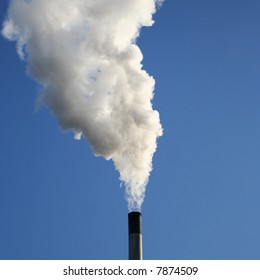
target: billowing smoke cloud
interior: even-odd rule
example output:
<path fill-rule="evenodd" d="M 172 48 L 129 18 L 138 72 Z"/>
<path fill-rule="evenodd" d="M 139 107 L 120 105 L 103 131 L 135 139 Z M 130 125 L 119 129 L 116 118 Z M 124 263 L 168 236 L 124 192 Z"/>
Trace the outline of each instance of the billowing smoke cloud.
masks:
<path fill-rule="evenodd" d="M 144 197 L 145 190 L 152 167 L 152 158 L 157 146 L 156 139 L 163 134 L 158 112 L 152 109 L 152 101 L 155 81 L 142 68 L 142 54 L 135 41 L 142 26 L 149 26 L 153 24 L 152 16 L 155 12 L 156 8 L 162 1 L 150 0 L 32 0 L 11 0 L 8 15 L 3 25 L 2 33 L 7 39 L 17 42 L 17 51 L 20 57 L 27 62 L 27 73 L 42 85 L 41 102 L 47 105 L 56 116 L 61 127 L 74 131 L 76 140 L 83 135 L 89 142 L 95 155 L 102 156 L 107 160 L 112 159 L 116 168 L 120 174 L 120 179 L 125 183 L 129 210 L 136 209 L 140 210 Z"/>

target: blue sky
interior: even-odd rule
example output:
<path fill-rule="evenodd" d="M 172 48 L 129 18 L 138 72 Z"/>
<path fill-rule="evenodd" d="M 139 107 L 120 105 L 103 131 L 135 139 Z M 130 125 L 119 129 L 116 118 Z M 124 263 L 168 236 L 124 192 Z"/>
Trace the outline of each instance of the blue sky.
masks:
<path fill-rule="evenodd" d="M 145 259 L 260 259 L 260 202 L 260 78 L 260 2 L 255 0 L 208 1 L 204 0 L 168 0 L 156 14 L 154 27 L 142 29 L 138 43 L 144 55 L 143 66 L 156 80 L 154 107 L 159 111 L 165 134 L 158 140 L 158 149 L 154 157 L 154 169 L 150 178 L 142 210 L 143 218 L 143 250 Z M 0 124 L 1 128 L 0 149 L 0 259 L 128 259 L 127 206 L 113 163 L 94 156 L 85 140 L 75 141 L 72 134 L 61 130 L 52 114 L 44 107 L 35 112 L 35 99 L 40 87 L 25 74 L 25 64 L 18 59 L 14 44 L 0 37 L 1 62 L 0 67 L 1 80 L 0 87 Z M 0 8 L 1 22 L 6 17 L 7 1 L 1 1 Z"/>

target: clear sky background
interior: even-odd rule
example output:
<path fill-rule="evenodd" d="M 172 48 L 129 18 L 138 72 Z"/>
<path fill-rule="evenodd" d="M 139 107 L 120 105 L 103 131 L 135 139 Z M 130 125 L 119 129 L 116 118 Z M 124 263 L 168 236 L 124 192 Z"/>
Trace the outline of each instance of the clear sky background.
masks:
<path fill-rule="evenodd" d="M 151 176 L 142 210 L 143 218 L 143 250 L 145 259 L 260 259 L 260 77 L 260 0 L 167 0 L 155 16 L 155 26 L 142 30 L 138 43 L 144 55 L 143 66 L 156 80 L 154 106 L 160 113 L 165 135 L 158 140 L 158 149 L 154 157 L 154 169 Z M 25 63 L 19 60 L 14 45 L 0 37 L 0 125 L 1 129 L 0 146 L 0 259 L 128 259 L 127 205 L 124 196 L 124 189 L 119 186 L 118 174 L 114 169 L 112 162 L 94 156 L 85 140 L 74 141 L 72 133 L 62 131 L 58 126 L 56 120 L 45 107 L 35 111 L 35 98 L 40 87 L 25 74 Z M 0 20 L 5 19 L 8 1 L 0 0 Z"/>

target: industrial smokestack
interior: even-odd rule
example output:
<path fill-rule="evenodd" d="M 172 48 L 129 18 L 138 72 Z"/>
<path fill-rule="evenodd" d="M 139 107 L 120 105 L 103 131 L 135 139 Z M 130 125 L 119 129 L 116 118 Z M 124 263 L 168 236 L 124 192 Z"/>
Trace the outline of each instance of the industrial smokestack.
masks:
<path fill-rule="evenodd" d="M 128 219 L 129 239 L 129 260 L 142 260 L 142 216 L 140 212 L 130 212 L 128 215 Z"/>

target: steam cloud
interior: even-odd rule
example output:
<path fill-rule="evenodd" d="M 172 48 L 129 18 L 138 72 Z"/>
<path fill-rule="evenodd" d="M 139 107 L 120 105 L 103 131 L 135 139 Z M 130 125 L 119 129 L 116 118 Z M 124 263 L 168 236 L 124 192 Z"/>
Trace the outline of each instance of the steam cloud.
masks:
<path fill-rule="evenodd" d="M 120 178 L 125 184 L 129 210 L 140 210 L 144 197 L 145 190 L 152 167 L 152 158 L 157 146 L 156 139 L 163 134 L 158 112 L 152 109 L 152 102 L 155 80 L 142 69 L 142 54 L 135 42 L 142 26 L 149 26 L 153 24 L 152 16 L 162 1 L 154 0 L 24 0 L 11 0 L 8 12 L 8 16 L 3 24 L 2 35 L 12 41 L 16 41 L 19 57 L 27 62 L 27 71 L 31 77 L 41 84 L 42 92 L 40 100 L 42 104 L 46 104 L 56 116 L 61 127 L 75 132 L 75 139 L 80 139 L 82 134 L 89 142 L 95 155 L 102 156 L 107 160 L 112 159 L 116 168 L 120 174 Z"/>

